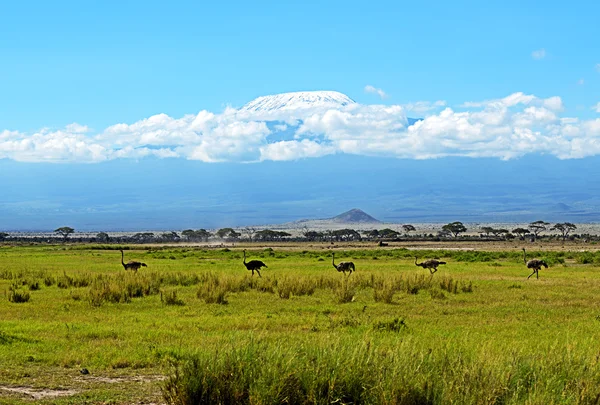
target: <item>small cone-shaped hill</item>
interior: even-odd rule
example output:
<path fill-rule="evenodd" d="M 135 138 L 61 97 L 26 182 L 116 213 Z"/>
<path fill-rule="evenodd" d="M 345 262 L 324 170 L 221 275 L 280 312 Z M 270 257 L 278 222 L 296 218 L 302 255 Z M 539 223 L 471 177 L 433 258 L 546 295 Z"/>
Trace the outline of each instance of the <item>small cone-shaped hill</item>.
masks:
<path fill-rule="evenodd" d="M 348 211 L 334 217 L 330 220 L 339 223 L 378 223 L 382 222 L 378 220 L 359 209 L 352 209 Z"/>

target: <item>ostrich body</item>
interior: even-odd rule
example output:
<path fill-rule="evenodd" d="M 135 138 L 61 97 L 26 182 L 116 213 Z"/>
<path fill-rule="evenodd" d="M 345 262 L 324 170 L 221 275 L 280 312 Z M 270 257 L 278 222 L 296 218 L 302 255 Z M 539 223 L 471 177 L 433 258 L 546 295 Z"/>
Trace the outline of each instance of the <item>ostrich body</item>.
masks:
<path fill-rule="evenodd" d="M 534 274 L 536 274 L 536 279 L 539 279 L 539 273 L 538 273 L 542 266 L 546 268 L 548 268 L 548 266 L 546 262 L 542 260 L 538 259 L 530 259 L 528 262 L 526 259 L 526 252 L 525 248 L 523 248 L 524 258 L 524 262 L 526 265 L 528 269 L 532 269 L 534 271 L 526 278 L 528 279 Z"/>
<path fill-rule="evenodd" d="M 417 262 L 417 258 L 415 255 L 415 265 L 419 266 L 425 269 L 429 269 L 431 275 L 433 275 L 436 271 L 437 273 L 437 268 L 439 265 L 446 264 L 446 262 L 437 260 L 435 259 L 430 259 L 420 263 Z"/>
<path fill-rule="evenodd" d="M 354 270 L 355 272 L 355 266 L 353 262 L 341 262 L 336 265 L 334 256 L 335 254 L 336 253 L 332 252 L 332 263 L 334 267 L 339 272 L 343 272 L 345 276 L 347 270 L 351 275 Z"/>
<path fill-rule="evenodd" d="M 147 267 L 146 263 L 135 261 L 130 261 L 126 263 L 124 261 L 124 253 L 122 249 L 120 249 L 120 250 L 122 254 L 122 264 L 125 270 L 131 270 L 135 272 L 137 272 L 138 271 L 140 267 Z"/>
<path fill-rule="evenodd" d="M 259 277 L 262 277 L 259 271 L 261 267 L 263 267 L 267 268 L 267 265 L 263 262 L 259 260 L 252 260 L 248 262 L 246 262 L 246 250 L 243 251 L 244 255 L 244 259 L 243 263 L 247 269 L 248 270 L 252 272 L 252 276 L 254 275 L 254 271 L 258 272 Z"/>

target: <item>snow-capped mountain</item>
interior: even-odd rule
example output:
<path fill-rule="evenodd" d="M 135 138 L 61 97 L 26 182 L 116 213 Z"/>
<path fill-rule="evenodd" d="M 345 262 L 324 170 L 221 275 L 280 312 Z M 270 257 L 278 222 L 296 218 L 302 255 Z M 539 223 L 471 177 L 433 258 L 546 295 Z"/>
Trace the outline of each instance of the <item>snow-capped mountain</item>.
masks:
<path fill-rule="evenodd" d="M 239 111 L 246 112 L 265 112 L 287 110 L 297 110 L 316 107 L 339 108 L 357 103 L 344 94 L 334 91 L 302 91 L 298 92 L 283 93 L 259 97 L 253 100 L 242 107 Z"/>

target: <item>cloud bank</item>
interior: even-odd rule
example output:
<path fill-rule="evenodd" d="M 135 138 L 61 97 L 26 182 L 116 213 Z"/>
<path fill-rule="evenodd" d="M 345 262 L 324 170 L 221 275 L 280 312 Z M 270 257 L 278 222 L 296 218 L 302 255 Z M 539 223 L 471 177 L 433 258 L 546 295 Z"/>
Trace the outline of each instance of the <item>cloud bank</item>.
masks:
<path fill-rule="evenodd" d="M 178 158 L 208 162 L 249 162 L 293 160 L 340 153 L 413 159 L 428 159 L 448 156 L 514 158 L 534 153 L 552 155 L 562 159 L 581 158 L 600 154 L 600 119 L 583 120 L 562 115 L 564 107 L 560 97 L 541 98 L 521 93 L 513 93 L 504 98 L 462 103 L 454 109 L 442 101 L 413 103 L 408 105 L 365 105 L 352 102 L 337 105 L 330 102 L 256 110 L 228 108 L 218 114 L 205 110 L 176 119 L 162 113 L 130 124 L 115 124 L 95 134 L 85 125 L 73 123 L 60 130 L 43 129 L 33 133 L 5 130 L 0 132 L 0 157 L 25 162 L 101 162 L 114 159 L 137 159 L 152 156 L 160 158 Z M 421 117 L 416 122 L 407 117 Z"/>

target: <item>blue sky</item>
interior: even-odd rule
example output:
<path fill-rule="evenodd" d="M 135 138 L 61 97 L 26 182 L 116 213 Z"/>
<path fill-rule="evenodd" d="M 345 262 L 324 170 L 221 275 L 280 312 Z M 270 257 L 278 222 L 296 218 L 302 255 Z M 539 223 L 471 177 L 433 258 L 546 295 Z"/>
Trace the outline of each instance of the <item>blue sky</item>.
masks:
<path fill-rule="evenodd" d="M 390 94 L 382 103 L 399 104 L 424 100 L 446 100 L 450 105 L 503 97 L 518 91 L 542 97 L 561 96 L 567 113 L 583 117 L 592 117 L 591 107 L 600 101 L 600 73 L 595 69 L 600 60 L 598 48 L 600 4 L 594 1 L 560 2 L 556 1 L 450 2 L 380 2 L 316 1 L 299 2 L 95 1 L 13 1 L 0 4 L 0 128 L 30 132 L 43 127 L 60 128 L 75 121 L 99 131 L 118 122 L 131 123 L 161 112 L 176 117 L 206 109 L 218 113 L 227 105 L 240 106 L 261 95 L 304 90 L 337 90 L 363 103 L 382 102 L 373 95 L 363 93 L 364 86 L 370 84 Z M 544 59 L 532 59 L 532 52 L 545 49 Z"/>
<path fill-rule="evenodd" d="M 593 1 L 415 2 L 369 1 L 238 2 L 156 1 L 15 1 L 0 3 L 0 181 L 14 187 L 0 198 L 0 228 L 37 227 L 62 226 L 71 215 L 78 220 L 70 226 L 104 229 L 185 227 L 190 220 L 200 226 L 266 221 L 279 203 L 278 219 L 332 215 L 357 206 L 381 217 L 401 221 L 401 206 L 428 207 L 419 218 L 432 219 L 431 212 L 446 212 L 449 220 L 475 209 L 483 220 L 489 212 L 502 210 L 489 202 L 510 201 L 510 213 L 501 218 L 537 219 L 536 206 L 552 213 L 555 199 L 582 217 L 600 209 L 600 195 L 594 190 L 584 195 L 569 187 L 574 172 L 583 175 L 581 188 L 600 155 L 600 24 L 600 3 Z M 469 195 L 455 194 L 455 210 L 441 200 L 430 202 L 427 190 L 418 193 L 420 183 L 437 190 L 451 182 L 459 190 L 464 176 Z M 336 171 L 335 179 L 318 175 L 337 165 L 362 165 L 396 175 L 391 190 L 388 176 L 357 178 L 360 172 Z M 332 91 L 336 93 L 302 93 L 289 106 L 276 97 L 268 100 L 277 110 L 243 108 L 257 97 L 297 91 Z M 468 183 L 472 171 L 494 174 L 495 187 L 504 190 L 500 199 L 478 180 Z M 522 174 L 528 172 L 529 197 L 511 195 L 512 187 L 523 187 Z M 425 167 L 436 167 L 424 177 L 409 176 L 404 184 L 401 172 L 425 173 Z M 251 182 L 260 182 L 265 197 L 255 200 Z M 305 171 L 312 181 L 286 184 L 285 177 L 300 179 Z M 371 190 L 371 199 L 358 195 L 359 184 Z M 242 216 L 224 214 L 216 220 L 218 212 L 243 212 Z M 550 165 L 551 175 L 535 166 Z M 213 222 L 202 218 L 208 212 Z M 346 95 L 357 103 L 346 103 Z M 408 197 L 402 188 L 413 190 Z"/>

